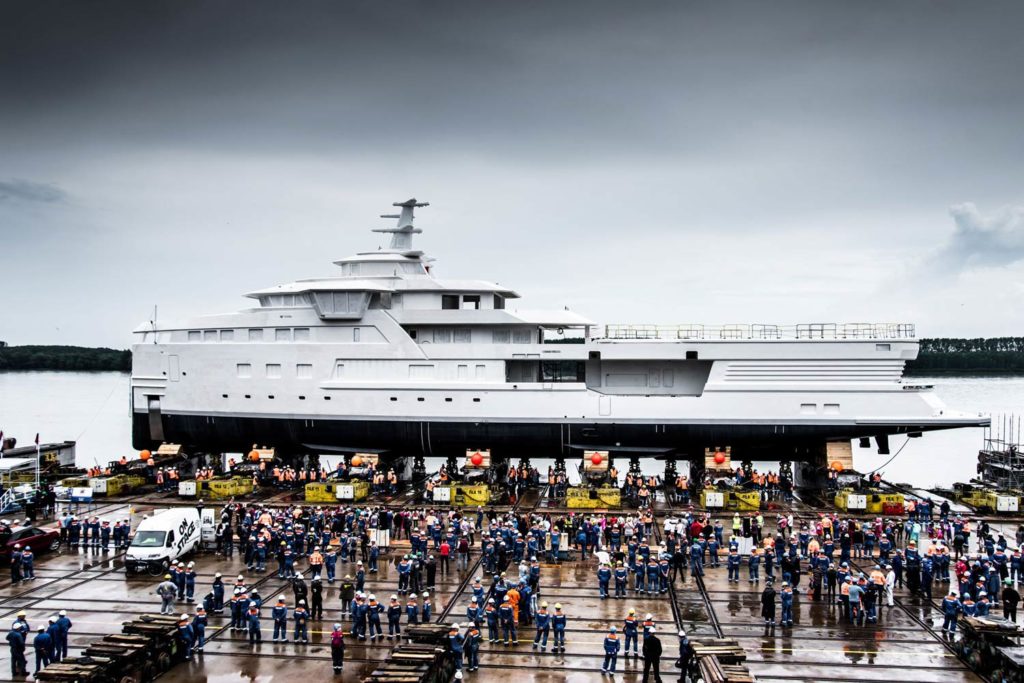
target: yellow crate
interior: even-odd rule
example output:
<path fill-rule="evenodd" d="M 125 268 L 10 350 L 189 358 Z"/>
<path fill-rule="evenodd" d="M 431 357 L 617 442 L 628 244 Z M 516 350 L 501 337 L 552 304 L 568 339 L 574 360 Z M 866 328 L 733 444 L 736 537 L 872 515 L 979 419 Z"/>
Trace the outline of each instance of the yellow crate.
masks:
<path fill-rule="evenodd" d="M 729 503 L 729 508 L 738 511 L 754 511 L 759 510 L 761 499 L 760 492 L 755 490 L 753 491 L 741 490 L 743 491 L 734 491 L 730 492 Z"/>
<path fill-rule="evenodd" d="M 335 484 L 331 483 L 312 482 L 306 484 L 304 493 L 305 501 L 312 503 L 332 503 L 337 501 L 336 495 Z"/>
<path fill-rule="evenodd" d="M 572 487 L 567 490 L 567 497 L 566 504 L 568 508 L 579 509 L 588 509 L 616 507 L 621 506 L 621 493 L 619 489 L 612 487 L 591 488 L 583 487 Z"/>
<path fill-rule="evenodd" d="M 254 487 L 251 477 L 237 476 L 232 478 L 234 483 L 235 493 L 234 495 L 243 496 L 252 493 Z"/>
<path fill-rule="evenodd" d="M 89 479 L 86 477 L 70 477 L 59 481 L 57 485 L 66 488 L 80 488 L 89 486 Z"/>
<path fill-rule="evenodd" d="M 619 507 L 621 504 L 621 489 L 614 487 L 604 487 L 597 489 L 597 497 L 601 502 L 603 507 Z"/>
<path fill-rule="evenodd" d="M 490 500 L 490 493 L 488 485 L 460 485 L 456 487 L 454 504 L 458 505 L 473 506 L 487 505 Z"/>
<path fill-rule="evenodd" d="M 202 481 L 201 496 L 214 500 L 228 499 L 236 495 L 236 482 L 232 479 L 214 479 Z"/>
<path fill-rule="evenodd" d="M 982 489 L 974 489 L 961 498 L 962 502 L 978 509 L 995 511 L 997 507 L 998 494 L 996 492 Z"/>
<path fill-rule="evenodd" d="M 905 497 L 903 494 L 891 493 L 882 493 L 875 491 L 867 492 L 867 501 L 866 512 L 873 514 L 882 514 L 884 510 L 885 506 L 893 504 L 905 505 Z"/>

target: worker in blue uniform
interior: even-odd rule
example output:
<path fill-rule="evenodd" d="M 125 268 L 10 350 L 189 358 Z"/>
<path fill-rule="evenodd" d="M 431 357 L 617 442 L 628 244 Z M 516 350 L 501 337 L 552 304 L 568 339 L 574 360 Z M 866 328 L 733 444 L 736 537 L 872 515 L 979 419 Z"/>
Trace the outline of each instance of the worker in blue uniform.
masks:
<path fill-rule="evenodd" d="M 35 653 L 35 674 L 38 674 L 40 670 L 50 664 L 50 658 L 52 649 L 53 641 L 45 626 L 40 626 L 36 635 L 33 640 L 33 646 Z"/>
<path fill-rule="evenodd" d="M 284 596 L 278 598 L 276 605 L 271 609 L 271 615 L 274 627 L 272 640 L 276 642 L 280 639 L 281 642 L 287 642 L 287 624 L 288 612 Z"/>
<path fill-rule="evenodd" d="M 618 654 L 621 648 L 621 643 L 618 637 L 616 626 L 612 626 L 609 631 L 603 642 L 605 656 L 602 667 L 602 673 L 614 674 Z"/>
<path fill-rule="evenodd" d="M 565 652 L 565 632 L 567 624 L 567 616 L 563 613 L 561 604 L 556 603 L 555 608 L 555 612 L 551 618 L 552 629 L 554 634 L 554 639 L 553 652 Z"/>
<path fill-rule="evenodd" d="M 942 601 L 941 606 L 944 617 L 944 621 L 942 630 L 955 634 L 957 623 L 958 614 L 963 611 L 962 606 L 957 596 L 957 592 L 951 590 L 947 596 Z"/>
<path fill-rule="evenodd" d="M 461 671 L 463 664 L 463 654 L 464 650 L 463 643 L 463 638 L 459 631 L 459 624 L 453 623 L 450 627 L 448 635 L 448 642 L 449 650 L 452 654 L 455 667 L 457 671 Z"/>
<path fill-rule="evenodd" d="M 602 563 L 598 570 L 597 575 L 599 586 L 599 595 L 602 600 L 607 599 L 609 594 L 609 586 L 612 575 L 612 571 L 606 563 Z"/>
<path fill-rule="evenodd" d="M 634 657 L 638 657 L 638 631 L 639 625 L 638 620 L 635 614 L 635 608 L 630 608 L 627 616 L 624 621 L 624 627 L 623 631 L 625 638 L 625 644 L 623 650 L 624 656 L 628 657 L 631 643 Z"/>
<path fill-rule="evenodd" d="M 546 601 L 541 603 L 535 615 L 535 620 L 536 634 L 532 646 L 535 650 L 539 644 L 541 651 L 546 651 L 550 630 L 550 615 L 547 610 L 548 604 Z"/>
<path fill-rule="evenodd" d="M 194 649 L 198 652 L 203 652 L 205 641 L 205 631 L 208 624 L 208 617 L 204 607 L 199 606 L 192 623 L 195 639 Z"/>

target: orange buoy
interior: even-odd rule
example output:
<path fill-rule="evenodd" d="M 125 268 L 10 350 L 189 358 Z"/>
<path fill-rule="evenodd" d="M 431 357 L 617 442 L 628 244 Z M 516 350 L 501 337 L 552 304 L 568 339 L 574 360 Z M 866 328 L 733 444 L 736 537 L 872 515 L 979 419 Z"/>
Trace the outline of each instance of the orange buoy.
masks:
<path fill-rule="evenodd" d="M 725 454 L 721 452 L 717 452 L 714 456 L 714 462 L 720 465 L 724 463 L 726 459 Z"/>
<path fill-rule="evenodd" d="M 481 454 L 477 452 L 472 455 L 470 459 L 474 466 L 480 466 L 483 462 L 483 458 Z"/>
<path fill-rule="evenodd" d="M 140 453 L 140 459 L 144 460 L 148 460 L 151 456 L 151 452 L 148 450 L 142 450 Z"/>
<path fill-rule="evenodd" d="M 591 457 L 591 461 L 594 466 L 602 464 L 603 459 L 602 455 L 599 453 L 594 453 Z"/>
<path fill-rule="evenodd" d="M 362 459 L 360 456 L 357 456 L 353 457 L 351 462 L 352 466 L 358 467 L 362 465 Z"/>
<path fill-rule="evenodd" d="M 838 472 L 842 472 L 844 469 L 843 463 L 837 460 L 831 463 L 832 469 Z"/>

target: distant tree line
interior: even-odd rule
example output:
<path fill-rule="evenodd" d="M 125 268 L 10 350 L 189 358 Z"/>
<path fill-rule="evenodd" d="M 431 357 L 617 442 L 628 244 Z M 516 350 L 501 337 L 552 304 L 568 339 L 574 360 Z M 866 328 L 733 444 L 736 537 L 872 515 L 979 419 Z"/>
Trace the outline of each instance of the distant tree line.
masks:
<path fill-rule="evenodd" d="M 0 347 L 0 371 L 48 370 L 71 371 L 117 371 L 128 372 L 131 368 L 131 352 L 127 350 L 119 350 L 107 348 L 93 348 L 69 346 L 6 346 Z"/>
<path fill-rule="evenodd" d="M 1024 372 L 1024 337 L 966 338 L 943 338 L 921 339 L 918 358 L 907 365 L 908 371 L 921 374 L 934 371 L 997 372 Z"/>
<path fill-rule="evenodd" d="M 907 364 L 908 372 L 920 374 L 939 371 L 958 372 L 1024 372 L 1024 337 L 1001 337 L 972 339 L 954 338 L 921 339 L 918 359 Z M 11 370 L 121 371 L 128 372 L 131 368 L 131 352 L 127 350 L 65 346 L 0 346 L 0 371 Z M 546 343 L 582 343 L 582 339 L 551 339 Z"/>

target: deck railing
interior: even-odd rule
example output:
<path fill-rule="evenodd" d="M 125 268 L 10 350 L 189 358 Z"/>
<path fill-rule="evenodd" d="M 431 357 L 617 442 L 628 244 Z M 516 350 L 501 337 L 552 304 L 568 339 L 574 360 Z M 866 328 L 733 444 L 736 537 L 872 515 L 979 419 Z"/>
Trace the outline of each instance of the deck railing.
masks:
<path fill-rule="evenodd" d="M 642 340 L 725 340 L 824 339 L 840 340 L 849 339 L 912 339 L 916 337 L 914 325 L 905 323 L 808 323 L 793 325 L 748 324 L 733 324 L 713 326 L 693 325 L 606 325 L 603 336 L 597 338 L 617 340 L 621 339 Z"/>

